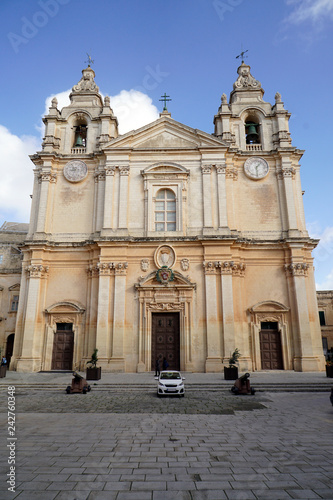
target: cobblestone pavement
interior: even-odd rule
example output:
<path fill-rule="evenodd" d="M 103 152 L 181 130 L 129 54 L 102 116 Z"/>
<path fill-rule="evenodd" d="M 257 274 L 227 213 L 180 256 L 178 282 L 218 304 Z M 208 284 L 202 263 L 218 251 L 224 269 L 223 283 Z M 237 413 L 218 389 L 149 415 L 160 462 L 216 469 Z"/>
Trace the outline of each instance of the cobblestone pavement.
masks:
<path fill-rule="evenodd" d="M 36 500 L 153 500 L 292 499 L 333 498 L 333 409 L 329 400 L 329 393 L 282 393 L 262 394 L 251 397 L 235 397 L 230 394 L 188 392 L 183 399 L 159 399 L 150 391 L 138 391 L 113 394 L 108 400 L 108 390 L 85 395 L 49 394 L 42 391 L 28 394 L 23 391 L 17 395 L 15 493 L 9 491 L 5 476 L 9 471 L 8 458 L 11 452 L 7 445 L 7 414 L 0 413 L 2 450 L 8 450 L 1 454 L 1 499 Z M 7 405 L 2 393 L 2 409 Z"/>
<path fill-rule="evenodd" d="M 197 391 L 187 392 L 185 398 L 174 397 L 157 397 L 155 389 L 145 389 L 128 391 L 96 391 L 92 388 L 91 392 L 84 394 L 72 394 L 68 395 L 63 391 L 47 391 L 19 389 L 17 393 L 17 412 L 56 413 L 117 413 L 198 414 L 232 414 L 236 411 L 246 411 L 264 408 L 262 404 L 267 398 L 262 394 L 255 396 L 243 396 L 237 397 L 226 390 L 209 392 Z M 3 406 L 0 411 L 7 411 Z"/>

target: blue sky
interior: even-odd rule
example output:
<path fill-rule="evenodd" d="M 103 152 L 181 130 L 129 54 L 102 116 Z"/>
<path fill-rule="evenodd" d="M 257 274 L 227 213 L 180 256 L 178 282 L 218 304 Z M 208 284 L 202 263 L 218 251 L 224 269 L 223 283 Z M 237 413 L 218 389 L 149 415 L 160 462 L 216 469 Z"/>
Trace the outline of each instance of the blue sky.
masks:
<path fill-rule="evenodd" d="M 111 96 L 111 104 L 120 122 L 122 133 L 154 120 L 162 108 L 160 97 L 165 92 L 173 98 L 168 107 L 176 120 L 209 133 L 213 133 L 213 118 L 219 108 L 221 93 L 229 94 L 237 77 L 238 56 L 242 47 L 246 49 L 253 76 L 261 82 L 265 92 L 264 100 L 274 103 L 274 95 L 279 90 L 287 110 L 291 112 L 290 129 L 294 146 L 306 151 L 301 161 L 301 174 L 307 225 L 311 236 L 322 239 L 314 253 L 317 287 L 323 289 L 333 289 L 333 207 L 332 194 L 333 176 L 332 159 L 329 149 L 332 139 L 332 45 L 333 0 L 93 0 L 2 0 L 0 5 L 1 66 L 2 80 L 0 99 L 0 225 L 5 221 L 28 221 L 33 174 L 28 156 L 40 148 L 42 134 L 41 120 L 51 96 L 57 94 L 60 104 L 66 104 L 67 91 L 79 81 L 89 52 L 93 57 L 97 83 L 102 93 Z"/>

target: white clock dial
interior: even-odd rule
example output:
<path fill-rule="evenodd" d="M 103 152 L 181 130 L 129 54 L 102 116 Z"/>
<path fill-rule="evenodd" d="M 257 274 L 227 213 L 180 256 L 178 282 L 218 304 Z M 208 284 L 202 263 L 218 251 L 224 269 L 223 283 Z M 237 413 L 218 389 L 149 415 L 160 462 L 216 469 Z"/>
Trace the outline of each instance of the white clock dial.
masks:
<path fill-rule="evenodd" d="M 263 158 L 257 157 L 251 157 L 246 160 L 244 164 L 244 171 L 246 175 L 250 178 L 254 180 L 258 180 L 263 178 L 268 174 L 269 168 L 268 163 Z"/>
<path fill-rule="evenodd" d="M 78 160 L 72 160 L 67 163 L 64 168 L 63 172 L 66 179 L 71 182 L 78 182 L 82 180 L 86 177 L 88 171 L 87 166 L 84 161 Z"/>

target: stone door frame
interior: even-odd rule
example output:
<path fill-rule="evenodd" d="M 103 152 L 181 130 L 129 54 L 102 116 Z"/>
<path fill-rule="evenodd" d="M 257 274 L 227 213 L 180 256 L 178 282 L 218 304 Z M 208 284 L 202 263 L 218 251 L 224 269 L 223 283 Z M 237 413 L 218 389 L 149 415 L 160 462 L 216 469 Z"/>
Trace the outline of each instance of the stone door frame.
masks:
<path fill-rule="evenodd" d="M 287 314 L 291 309 L 276 301 L 264 301 L 256 304 L 247 310 L 250 315 L 250 343 L 252 362 L 252 367 L 254 371 L 258 371 L 262 370 L 260 340 L 261 322 L 274 322 L 278 323 L 278 330 L 280 334 L 282 357 L 284 370 L 293 370 L 293 361 L 292 348 L 289 335 L 288 328 Z"/>
<path fill-rule="evenodd" d="M 45 315 L 46 319 L 45 324 L 45 333 L 44 331 L 45 341 L 43 347 L 41 369 L 45 371 L 50 371 L 52 364 L 53 346 L 54 336 L 57 330 L 57 323 L 72 323 L 72 330 L 74 334 L 73 359 L 73 370 L 79 370 L 83 356 L 84 338 L 84 325 L 83 321 L 85 309 L 82 305 L 77 303 L 64 301 L 54 304 L 45 310 Z"/>
<path fill-rule="evenodd" d="M 156 280 L 156 272 L 151 273 L 139 283 L 135 284 L 135 288 L 137 292 L 138 306 L 138 323 L 139 327 L 138 358 L 137 372 L 146 372 L 156 368 L 151 366 L 152 323 L 152 313 L 165 312 L 179 312 L 180 348 L 180 370 L 185 371 L 192 371 L 193 367 L 192 362 L 192 335 L 193 300 L 194 292 L 196 285 L 192 283 L 180 273 L 176 271 L 174 272 L 175 280 L 167 285 L 161 285 Z"/>

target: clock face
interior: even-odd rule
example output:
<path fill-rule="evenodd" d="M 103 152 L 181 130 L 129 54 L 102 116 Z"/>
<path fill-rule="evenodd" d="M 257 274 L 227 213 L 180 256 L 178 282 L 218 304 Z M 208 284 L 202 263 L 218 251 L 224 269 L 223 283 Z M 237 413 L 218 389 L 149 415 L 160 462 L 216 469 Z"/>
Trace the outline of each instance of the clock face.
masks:
<path fill-rule="evenodd" d="M 71 182 L 78 182 L 82 180 L 86 177 L 88 171 L 87 166 L 84 161 L 78 160 L 72 160 L 67 163 L 64 168 L 63 172 L 66 179 Z"/>
<path fill-rule="evenodd" d="M 257 157 L 251 157 L 246 160 L 244 164 L 244 171 L 246 175 L 250 178 L 254 180 L 258 180 L 263 178 L 268 174 L 269 168 L 268 163 L 263 158 Z"/>

